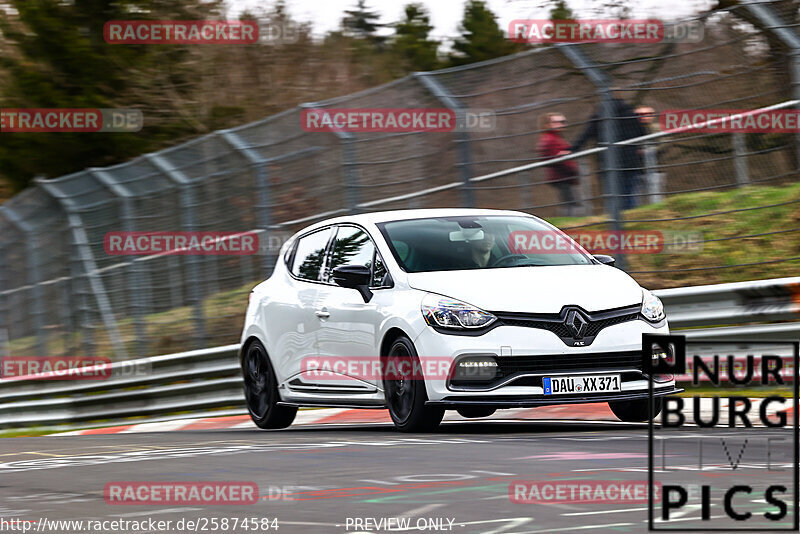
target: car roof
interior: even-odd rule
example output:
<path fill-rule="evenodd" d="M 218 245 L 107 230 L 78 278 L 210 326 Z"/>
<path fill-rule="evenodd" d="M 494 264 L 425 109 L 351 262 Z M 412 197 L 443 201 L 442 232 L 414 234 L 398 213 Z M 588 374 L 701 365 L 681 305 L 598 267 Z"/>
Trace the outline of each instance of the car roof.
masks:
<path fill-rule="evenodd" d="M 350 223 L 363 224 L 376 224 L 393 221 L 423 218 L 462 216 L 493 216 L 502 215 L 525 216 L 531 217 L 532 215 L 523 212 L 507 210 L 454 208 L 432 208 L 430 209 L 415 209 L 384 211 L 343 216 L 318 222 L 307 229 L 334 224 Z"/>

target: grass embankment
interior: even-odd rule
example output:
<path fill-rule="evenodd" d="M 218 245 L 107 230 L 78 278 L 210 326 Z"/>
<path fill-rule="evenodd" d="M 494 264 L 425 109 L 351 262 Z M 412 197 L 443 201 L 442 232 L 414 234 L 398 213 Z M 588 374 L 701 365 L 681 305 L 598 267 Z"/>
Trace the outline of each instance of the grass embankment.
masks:
<path fill-rule="evenodd" d="M 627 268 L 643 286 L 654 289 L 792 276 L 800 272 L 800 260 L 734 267 L 735 265 L 765 262 L 800 256 L 800 231 L 789 231 L 800 227 L 800 202 L 786 203 L 800 200 L 800 184 L 771 187 L 747 187 L 730 191 L 693 193 L 672 196 L 662 202 L 641 207 L 625 212 L 624 220 L 653 220 L 683 218 L 671 221 L 624 223 L 625 230 L 654 230 L 680 233 L 701 232 L 703 242 L 698 252 L 668 252 L 653 254 L 626 254 Z M 560 227 L 578 226 L 605 220 L 601 216 L 582 218 L 554 218 L 549 221 Z M 611 229 L 609 225 L 588 226 L 587 230 Z M 750 208 L 784 203 L 780 206 L 757 209 Z M 724 266 L 720 269 L 690 270 L 698 268 Z M 751 235 L 756 237 L 737 239 L 730 238 Z M 665 271 L 671 272 L 650 273 L 637 271 Z M 696 217 L 713 213 L 720 214 L 706 217 Z"/>

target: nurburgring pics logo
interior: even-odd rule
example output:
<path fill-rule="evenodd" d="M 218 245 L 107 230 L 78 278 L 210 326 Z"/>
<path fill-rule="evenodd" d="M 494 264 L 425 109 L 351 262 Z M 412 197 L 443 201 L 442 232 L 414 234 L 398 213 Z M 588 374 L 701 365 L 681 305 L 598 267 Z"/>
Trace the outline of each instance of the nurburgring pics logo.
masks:
<path fill-rule="evenodd" d="M 516 19 L 509 22 L 508 37 L 515 42 L 532 43 L 630 43 L 699 42 L 703 40 L 704 26 L 700 21 L 669 23 L 654 19 Z"/>
<path fill-rule="evenodd" d="M 177 21 L 162 20 L 154 21 L 132 20 L 113 20 L 105 23 L 103 33 L 105 41 L 110 44 L 252 44 L 257 42 L 259 38 L 259 27 L 256 21 L 221 21 L 217 20 Z"/>
<path fill-rule="evenodd" d="M 5 108 L 0 110 L 0 132 L 4 133 L 23 132 L 32 133 L 65 132 L 90 133 L 95 132 L 139 132 L 143 126 L 143 115 L 141 111 L 133 109 L 100 108 L 96 109 L 36 108 Z"/>
<path fill-rule="evenodd" d="M 445 108 L 311 108 L 301 111 L 301 128 L 308 132 L 343 132 L 364 133 L 387 132 L 443 132 L 466 131 L 489 131 L 495 128 L 496 118 L 492 110 L 471 110 L 457 111 Z"/>
<path fill-rule="evenodd" d="M 673 131 L 692 130 L 703 132 L 724 132 L 757 133 L 773 132 L 778 133 L 794 133 L 800 131 L 800 110 L 794 109 L 783 109 L 763 111 L 745 110 L 738 110 L 707 109 L 703 110 L 664 110 L 659 117 L 661 129 Z"/>
<path fill-rule="evenodd" d="M 689 530 L 694 531 L 758 532 L 797 531 L 800 526 L 797 489 L 800 485 L 800 468 L 798 464 L 798 391 L 797 387 L 798 341 L 746 340 L 687 341 L 685 336 L 643 334 L 642 371 L 650 377 L 648 409 L 661 417 L 648 423 L 648 483 L 661 485 L 661 498 L 651 496 L 648 505 L 649 531 Z M 655 397 L 658 374 L 673 374 L 686 391 L 682 396 Z M 790 362 L 793 373 L 789 376 L 781 370 Z"/>
<path fill-rule="evenodd" d="M 259 253 L 259 236 L 257 232 L 182 232 L 108 232 L 104 237 L 103 243 L 105 252 L 110 255 L 252 255 Z"/>

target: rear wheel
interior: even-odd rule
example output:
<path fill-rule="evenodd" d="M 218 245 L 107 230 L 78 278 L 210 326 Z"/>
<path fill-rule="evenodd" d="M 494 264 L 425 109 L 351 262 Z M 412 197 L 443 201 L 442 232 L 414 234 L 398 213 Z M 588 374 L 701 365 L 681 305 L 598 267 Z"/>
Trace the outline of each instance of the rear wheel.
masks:
<path fill-rule="evenodd" d="M 644 422 L 649 421 L 648 404 L 648 399 L 641 399 L 630 401 L 614 401 L 608 402 L 609 407 L 616 417 L 622 421 L 627 422 Z M 655 398 L 653 401 L 653 418 L 661 412 L 662 404 L 661 398 Z"/>
<path fill-rule="evenodd" d="M 420 432 L 436 430 L 443 417 L 444 408 L 426 406 L 427 396 L 424 379 L 416 369 L 420 368 L 418 355 L 410 339 L 403 335 L 394 341 L 384 359 L 385 368 L 390 371 L 384 374 L 383 381 L 388 409 L 393 422 L 397 429 L 404 432 Z"/>
<path fill-rule="evenodd" d="M 258 427 L 264 429 L 281 429 L 290 426 L 296 416 L 297 408 L 276 405 L 280 399 L 277 388 L 277 381 L 265 349 L 259 341 L 254 341 L 248 345 L 242 360 L 242 366 L 246 404 L 251 418 Z"/>
<path fill-rule="evenodd" d="M 460 407 L 462 408 L 457 408 L 457 412 L 463 417 L 468 418 L 479 418 L 486 417 L 490 416 L 495 413 L 496 409 L 488 407 Z"/>

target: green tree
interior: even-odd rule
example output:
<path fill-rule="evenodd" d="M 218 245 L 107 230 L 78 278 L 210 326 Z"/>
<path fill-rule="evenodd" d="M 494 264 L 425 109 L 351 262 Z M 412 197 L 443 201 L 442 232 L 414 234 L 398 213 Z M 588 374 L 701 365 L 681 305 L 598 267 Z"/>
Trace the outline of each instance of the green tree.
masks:
<path fill-rule="evenodd" d="M 461 35 L 455 40 L 453 47 L 454 53 L 450 55 L 450 60 L 453 65 L 461 65 L 490 59 L 510 54 L 523 49 L 520 45 L 511 41 L 499 26 L 495 15 L 482 0 L 468 0 L 465 6 L 464 14 L 459 29 Z"/>
<path fill-rule="evenodd" d="M 377 31 L 385 25 L 378 23 L 380 16 L 377 12 L 369 10 L 366 5 L 366 0 L 357 0 L 356 6 L 349 10 L 345 10 L 345 16 L 342 20 L 342 27 L 346 35 L 379 43 L 383 42 L 384 38 L 375 34 Z"/>
<path fill-rule="evenodd" d="M 574 15 L 572 11 L 565 0 L 555 0 L 551 8 L 550 13 L 550 20 L 570 20 L 574 18 Z"/>
<path fill-rule="evenodd" d="M 405 18 L 394 24 L 395 34 L 390 47 L 400 59 L 404 72 L 415 71 L 427 71 L 436 69 L 439 65 L 437 54 L 439 42 L 428 38 L 432 28 L 428 12 L 422 4 L 413 3 L 405 6 L 404 10 Z"/>
<path fill-rule="evenodd" d="M 198 19 L 221 15 L 222 1 L 186 0 L 177 3 L 151 0 L 7 0 L 8 9 L 0 9 L 0 27 L 4 51 L 0 59 L 0 108 L 134 108 L 143 111 L 146 129 L 139 133 L 2 133 L 0 145 L 0 176 L 9 182 L 15 190 L 23 189 L 35 175 L 54 177 L 92 166 L 104 165 L 128 159 L 170 139 L 198 131 L 186 108 L 197 79 L 189 45 L 111 45 L 104 41 L 103 28 L 106 21 L 124 19 Z"/>

